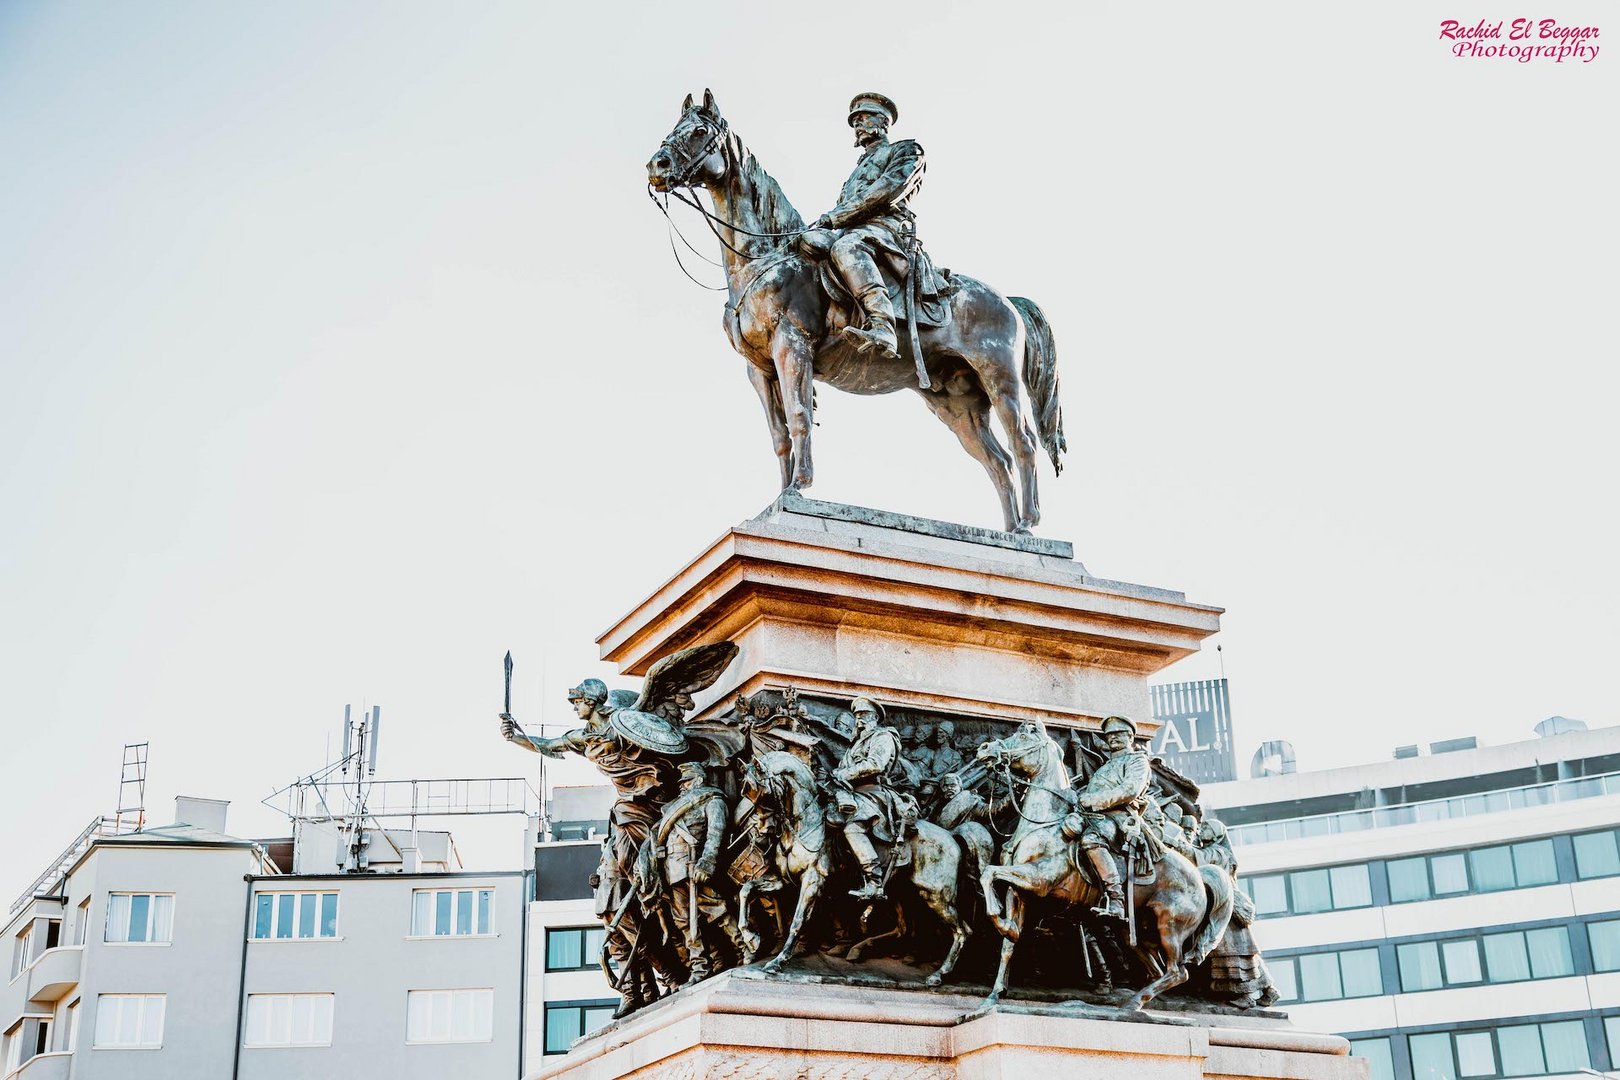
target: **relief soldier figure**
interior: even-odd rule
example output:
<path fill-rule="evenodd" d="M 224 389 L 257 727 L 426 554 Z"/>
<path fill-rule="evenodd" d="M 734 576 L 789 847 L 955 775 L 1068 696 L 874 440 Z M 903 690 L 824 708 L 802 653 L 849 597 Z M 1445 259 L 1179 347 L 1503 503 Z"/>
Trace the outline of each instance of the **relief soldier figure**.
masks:
<path fill-rule="evenodd" d="M 1140 828 L 1139 814 L 1152 773 L 1148 754 L 1135 747 L 1136 724 L 1124 716 L 1110 716 L 1102 722 L 1102 732 L 1111 756 L 1093 772 L 1078 800 L 1081 809 L 1088 812 L 1079 841 L 1106 896 L 1103 903 L 1093 910 L 1097 915 L 1122 920 L 1126 917 L 1123 890 L 1123 876 L 1115 854 L 1126 857 L 1127 842 Z"/>
<path fill-rule="evenodd" d="M 724 845 L 730 812 L 721 789 L 706 784 L 706 769 L 700 762 L 687 762 L 679 766 L 681 793 L 664 808 L 654 836 L 675 923 L 685 939 L 690 975 L 689 984 L 707 977 L 716 969 L 702 935 L 705 924 L 719 929 L 731 944 L 737 957 L 744 955 L 745 946 L 738 927 L 713 881 Z"/>
<path fill-rule="evenodd" d="M 899 820 L 904 812 L 897 809 L 895 794 L 885 781 L 901 750 L 897 732 L 881 724 L 879 705 L 864 697 L 855 699 L 850 706 L 856 722 L 856 737 L 831 776 L 834 784 L 832 823 L 841 825 L 847 844 L 863 875 L 863 885 L 850 892 L 856 899 L 873 899 L 883 896 L 883 866 L 871 836 L 874 832 L 885 842 L 899 839 Z"/>

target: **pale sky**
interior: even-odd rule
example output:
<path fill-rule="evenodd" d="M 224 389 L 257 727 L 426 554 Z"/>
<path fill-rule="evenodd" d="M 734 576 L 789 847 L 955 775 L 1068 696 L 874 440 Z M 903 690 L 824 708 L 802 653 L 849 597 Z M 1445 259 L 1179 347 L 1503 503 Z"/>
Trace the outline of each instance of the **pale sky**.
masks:
<path fill-rule="evenodd" d="M 1093 574 L 1174 589 L 1228 609 L 1221 636 L 1160 679 L 1210 677 L 1223 644 L 1242 764 L 1263 738 L 1290 738 L 1305 769 L 1381 759 L 1396 745 L 1468 734 L 1512 742 L 1549 714 L 1620 723 L 1620 579 L 1615 553 L 1617 207 L 1613 104 L 1620 99 L 1620 33 L 1611 4 L 1571 2 L 1541 11 L 1403 4 L 604 4 L 48 3 L 0 3 L 0 751 L 5 903 L 94 815 L 113 808 L 122 743 L 150 740 L 152 817 L 168 821 L 175 793 L 233 799 L 231 831 L 262 836 L 286 830 L 257 800 L 325 759 L 345 703 L 384 705 L 383 775 L 534 775 L 536 761 L 497 740 L 501 653 L 515 652 L 519 719 L 561 723 L 567 685 L 600 675 L 593 637 L 728 527 L 769 504 L 778 478 L 756 398 L 720 331 L 720 301 L 681 277 L 644 188 L 644 166 L 688 93 L 705 88 L 807 217 L 829 209 L 856 156 L 843 113 L 852 93 L 875 88 L 900 103 L 895 133 L 927 148 L 929 177 L 914 207 L 935 261 L 1040 302 L 1055 328 L 1071 452 L 1062 478 L 1043 472 L 1044 535 L 1071 540 Z M 912 395 L 860 399 L 821 391 L 814 496 L 993 527 L 1000 518 L 984 476 Z M 1458 59 L 1438 37 L 1438 21 L 1526 15 L 1602 27 L 1594 63 Z M 516 860 L 517 824 L 472 856 L 484 866 Z"/>

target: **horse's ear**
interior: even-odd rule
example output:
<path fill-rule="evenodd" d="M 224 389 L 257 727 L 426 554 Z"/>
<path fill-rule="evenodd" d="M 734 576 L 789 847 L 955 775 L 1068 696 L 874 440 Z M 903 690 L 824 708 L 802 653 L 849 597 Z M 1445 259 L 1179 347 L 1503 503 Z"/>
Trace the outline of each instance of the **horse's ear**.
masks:
<path fill-rule="evenodd" d="M 718 111 L 716 103 L 712 93 L 708 88 L 705 88 L 705 94 L 701 112 L 702 111 L 712 116 L 718 116 Z"/>
<path fill-rule="evenodd" d="M 686 97 L 683 103 L 682 110 L 683 116 L 685 112 L 692 110 L 694 102 L 693 95 L 689 93 Z"/>

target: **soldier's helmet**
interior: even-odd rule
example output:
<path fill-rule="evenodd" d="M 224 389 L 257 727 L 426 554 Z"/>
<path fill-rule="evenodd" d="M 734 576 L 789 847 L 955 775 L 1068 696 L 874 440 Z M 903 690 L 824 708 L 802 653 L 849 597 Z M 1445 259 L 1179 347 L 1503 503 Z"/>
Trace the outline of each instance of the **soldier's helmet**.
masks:
<path fill-rule="evenodd" d="M 858 116 L 864 113 L 869 113 L 883 116 L 891 126 L 897 122 L 898 116 L 897 106 L 890 98 L 875 92 L 863 92 L 855 96 L 850 103 L 848 121 L 849 125 L 853 127 Z"/>
<path fill-rule="evenodd" d="M 1115 731 L 1124 731 L 1135 737 L 1138 733 L 1137 725 L 1128 717 L 1114 715 L 1103 719 L 1101 726 L 1101 732 L 1105 736 Z"/>
<path fill-rule="evenodd" d="M 569 690 L 567 701 L 585 701 L 598 706 L 606 702 L 608 695 L 607 687 L 600 679 L 588 678 Z"/>
<path fill-rule="evenodd" d="M 857 719 L 863 715 L 870 715 L 879 723 L 883 722 L 884 714 L 882 707 L 867 697 L 857 697 L 851 701 L 850 711 Z"/>
<path fill-rule="evenodd" d="M 706 766 L 701 762 L 690 761 L 679 764 L 677 771 L 681 781 L 694 780 L 702 784 L 707 778 Z"/>

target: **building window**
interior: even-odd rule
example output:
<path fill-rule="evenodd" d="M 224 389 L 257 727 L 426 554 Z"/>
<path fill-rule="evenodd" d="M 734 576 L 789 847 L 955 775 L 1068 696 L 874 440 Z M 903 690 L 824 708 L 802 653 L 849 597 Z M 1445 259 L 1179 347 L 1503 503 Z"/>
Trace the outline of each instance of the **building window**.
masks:
<path fill-rule="evenodd" d="M 1267 961 L 1283 1001 L 1308 1002 L 1375 996 L 1383 993 L 1381 965 L 1376 948 L 1314 953 Z"/>
<path fill-rule="evenodd" d="M 1467 1080 L 1471 1078 L 1510 1077 L 1573 1073 L 1591 1068 L 1582 1020 L 1547 1023 L 1510 1025 L 1491 1029 L 1411 1035 L 1408 1039 L 1414 1080 Z"/>
<path fill-rule="evenodd" d="M 1596 972 L 1620 971 L 1620 920 L 1608 920 L 1588 924 L 1587 929 L 1594 970 Z"/>
<path fill-rule="evenodd" d="M 1368 1060 L 1370 1080 L 1396 1080 L 1389 1037 L 1350 1040 L 1350 1054 Z"/>
<path fill-rule="evenodd" d="M 594 927 L 555 928 L 547 930 L 546 949 L 546 971 L 567 971 L 595 968 L 605 937 L 605 928 L 599 925 Z"/>
<path fill-rule="evenodd" d="M 94 1048 L 155 1049 L 162 1046 L 166 995 L 125 995 L 103 994 L 98 996 Z"/>
<path fill-rule="evenodd" d="M 1557 872 L 1552 839 L 1544 839 L 1458 852 L 1393 860 L 1386 863 L 1391 903 L 1418 901 L 1472 893 L 1482 893 L 1556 883 Z"/>
<path fill-rule="evenodd" d="M 1604 1024 L 1611 1062 L 1620 1061 L 1620 1016 L 1604 1017 Z"/>
<path fill-rule="evenodd" d="M 1402 992 L 1415 992 L 1482 983 L 1501 983 L 1573 975 L 1573 963 L 1567 927 L 1558 926 L 1526 931 L 1517 931 L 1459 939 L 1402 943 L 1396 949 Z"/>
<path fill-rule="evenodd" d="M 1255 876 L 1243 879 L 1241 885 L 1254 900 L 1260 915 L 1300 914 L 1370 906 L 1372 902 L 1369 873 L 1366 863 Z"/>
<path fill-rule="evenodd" d="M 1577 876 L 1583 879 L 1620 875 L 1620 830 L 1607 830 L 1602 832 L 1575 835 L 1573 839 Z"/>
<path fill-rule="evenodd" d="M 252 994 L 248 996 L 244 1046 L 249 1048 L 330 1046 L 332 1041 L 333 1017 L 335 995 L 328 993 L 310 994 Z"/>
<path fill-rule="evenodd" d="M 167 943 L 172 941 L 174 898 L 173 894 L 111 893 L 109 897 L 104 940 L 109 943 Z"/>
<path fill-rule="evenodd" d="M 491 913 L 494 890 L 486 888 L 462 890 L 418 890 L 413 893 L 412 934 L 416 936 L 481 935 L 491 933 Z"/>
<path fill-rule="evenodd" d="M 574 1040 L 599 1029 L 611 1020 L 617 1002 L 611 999 L 563 1002 L 545 1005 L 543 1053 L 549 1055 L 566 1053 Z"/>
<path fill-rule="evenodd" d="M 338 896 L 336 892 L 320 893 L 258 893 L 255 898 L 255 917 L 253 935 L 254 940 L 305 940 L 337 937 Z"/>
<path fill-rule="evenodd" d="M 87 896 L 79 904 L 76 909 L 74 936 L 73 942 L 76 946 L 86 944 L 88 940 L 88 931 L 90 916 L 91 897 Z"/>
<path fill-rule="evenodd" d="M 487 1042 L 492 1039 L 493 989 L 455 989 L 451 990 L 411 990 L 407 996 L 407 1042 L 412 1043 L 444 1043 Z"/>
<path fill-rule="evenodd" d="M 51 1022 L 48 1017 L 26 1016 L 20 1020 L 5 1034 L 3 1051 L 4 1073 L 9 1075 L 36 1056 L 49 1051 Z"/>

